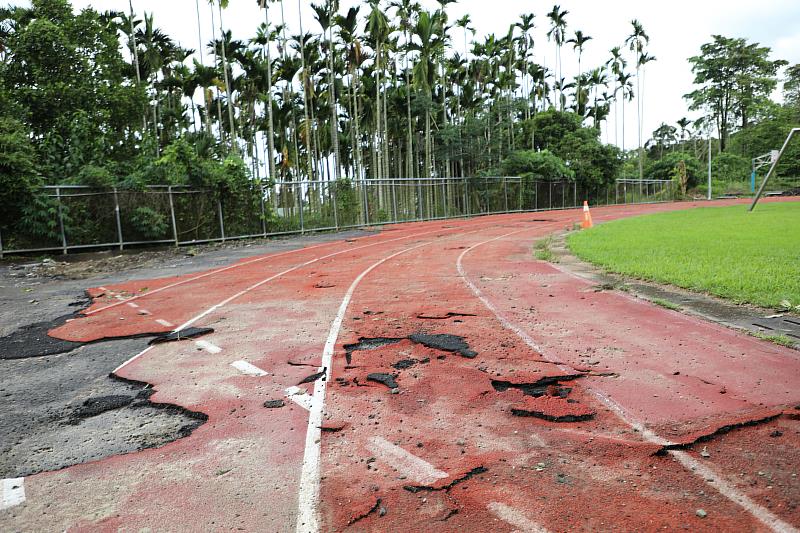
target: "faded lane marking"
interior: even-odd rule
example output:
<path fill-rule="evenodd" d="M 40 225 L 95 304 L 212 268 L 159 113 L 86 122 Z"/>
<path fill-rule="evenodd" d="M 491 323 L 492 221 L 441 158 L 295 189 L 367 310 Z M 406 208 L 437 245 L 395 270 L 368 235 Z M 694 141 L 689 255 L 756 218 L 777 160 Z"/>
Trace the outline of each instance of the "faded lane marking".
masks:
<path fill-rule="evenodd" d="M 240 360 L 229 364 L 244 374 L 254 376 L 261 377 L 269 375 L 269 373 L 246 361 Z M 218 347 L 217 349 L 221 351 Z"/>
<path fill-rule="evenodd" d="M 195 345 L 200 348 L 209 352 L 209 353 L 216 354 L 221 352 L 222 350 L 220 347 L 210 342 L 203 340 L 195 341 Z"/>
<path fill-rule="evenodd" d="M 400 472 L 418 483 L 424 485 L 430 485 L 441 479 L 448 478 L 448 473 L 439 470 L 433 465 L 419 457 L 412 454 L 403 448 L 394 444 L 379 436 L 375 436 L 369 439 L 368 449 L 386 463 L 394 467 Z"/>
<path fill-rule="evenodd" d="M 548 530 L 531 520 L 521 511 L 500 502 L 491 502 L 487 507 L 493 514 L 502 520 L 516 528 L 523 533 L 548 533 Z"/>
<path fill-rule="evenodd" d="M 163 319 L 156 319 L 155 322 L 166 327 L 174 327 L 174 324 L 171 323 Z"/>
<path fill-rule="evenodd" d="M 287 397 L 305 409 L 310 411 L 314 400 L 312 396 L 308 394 L 306 390 L 297 386 L 293 386 L 284 390 Z"/>
<path fill-rule="evenodd" d="M 133 302 L 126 302 L 126 305 L 132 308 L 137 308 L 139 307 L 138 304 L 137 304 Z"/>
<path fill-rule="evenodd" d="M 26 499 L 24 487 L 24 478 L 20 477 L 21 478 L 11 478 L 3 479 L 2 482 L 0 498 L 0 510 L 4 510 L 24 503 Z"/>

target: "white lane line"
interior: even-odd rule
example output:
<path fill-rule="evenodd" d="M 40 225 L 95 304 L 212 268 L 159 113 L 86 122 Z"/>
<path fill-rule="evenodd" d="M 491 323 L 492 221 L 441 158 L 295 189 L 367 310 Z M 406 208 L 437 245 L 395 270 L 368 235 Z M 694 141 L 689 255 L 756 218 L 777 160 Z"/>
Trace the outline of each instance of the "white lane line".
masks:
<path fill-rule="evenodd" d="M 199 340 L 194 342 L 197 347 L 209 352 L 209 353 L 216 354 L 221 352 L 222 350 L 220 347 L 208 341 L 203 340 Z"/>
<path fill-rule="evenodd" d="M 145 354 L 151 350 L 154 346 L 149 346 L 136 355 L 126 361 L 113 370 L 111 374 L 116 374 L 123 368 Z"/>
<path fill-rule="evenodd" d="M 24 503 L 26 499 L 24 487 L 24 478 L 20 477 L 21 478 L 11 478 L 3 479 L 0 487 L 2 494 L 0 494 L 0 510 L 4 510 Z"/>
<path fill-rule="evenodd" d="M 706 483 L 712 486 L 730 500 L 736 503 L 774 531 L 784 533 L 798 533 L 797 528 L 783 521 L 775 515 L 742 493 L 706 465 L 702 464 L 685 451 L 673 450 L 669 452 L 682 466 L 706 480 Z"/>
<path fill-rule="evenodd" d="M 239 292 L 207 309 L 198 315 L 192 318 L 174 330 L 176 332 L 181 331 L 195 322 L 243 295 L 271 281 L 301 268 L 331 257 L 369 247 L 418 237 L 442 231 L 444 231 L 440 229 L 419 233 L 351 248 L 316 258 L 290 268 L 267 278 Z M 152 349 L 154 347 L 150 346 L 123 363 L 114 370 L 114 374 Z M 318 246 L 314 246 L 297 250 L 289 251 L 294 252 L 302 250 L 308 250 Z M 206 276 L 201 276 L 193 279 L 198 279 Z M 220 272 L 221 270 L 211 272 Z M 151 291 L 151 294 L 157 291 Z"/>
<path fill-rule="evenodd" d="M 400 472 L 419 484 L 428 485 L 435 483 L 437 481 L 448 477 L 447 473 L 439 470 L 433 465 L 419 457 L 396 445 L 379 436 L 373 436 L 369 441 L 367 448 L 374 454 L 388 464 L 394 466 Z"/>
<path fill-rule="evenodd" d="M 140 309 L 138 312 L 139 315 L 150 315 L 152 314 L 149 310 L 145 309 Z"/>
<path fill-rule="evenodd" d="M 163 319 L 157 319 L 154 321 L 161 325 L 167 327 L 174 327 L 174 324 L 171 323 Z"/>
<path fill-rule="evenodd" d="M 440 233 L 447 230 L 436 229 L 432 231 L 424 232 L 374 243 L 339 251 L 312 259 L 287 269 L 258 282 L 242 290 L 209 308 L 189 320 L 178 327 L 175 331 L 180 331 L 190 326 L 202 318 L 212 313 L 236 299 L 258 288 L 267 283 L 294 271 L 326 259 L 347 253 L 351 253 L 360 249 L 393 242 L 410 239 L 434 233 Z"/>
<path fill-rule="evenodd" d="M 133 302 L 126 302 L 126 305 L 132 308 L 137 308 L 139 307 L 138 304 L 137 304 Z"/>
<path fill-rule="evenodd" d="M 308 394 L 306 390 L 297 386 L 293 386 L 284 390 L 287 397 L 305 409 L 310 411 L 314 401 L 314 397 Z"/>
<path fill-rule="evenodd" d="M 269 373 L 246 361 L 240 360 L 232 363 L 230 365 L 246 375 L 261 377 L 269 375 Z"/>
<path fill-rule="evenodd" d="M 499 518 L 518 529 L 520 531 L 526 533 L 548 533 L 548 530 L 530 519 L 521 511 L 500 502 L 492 502 L 487 505 L 488 509 Z"/>
<path fill-rule="evenodd" d="M 319 379 L 315 382 L 312 405 L 310 409 L 298 496 L 298 513 L 296 527 L 296 533 L 315 533 L 319 531 L 318 503 L 319 499 L 320 481 L 321 430 L 326 389 L 327 384 L 331 377 L 332 358 L 336 341 L 348 306 L 357 287 L 366 276 L 380 265 L 402 254 L 432 244 L 436 241 L 430 241 L 399 251 L 376 262 L 366 269 L 353 281 L 344 298 L 333 321 L 323 350 L 321 366 L 326 369 L 326 379 Z"/>
<path fill-rule="evenodd" d="M 726 483 L 708 467 L 699 464 L 686 454 L 681 455 L 671 452 L 682 466 L 705 481 L 709 485 L 715 488 L 724 496 L 741 507 L 772 530 L 781 533 L 800 533 L 800 530 L 785 522 L 765 508 L 754 502 L 731 485 Z M 531 348 L 550 361 L 555 361 L 524 331 L 511 322 L 487 299 L 483 293 L 467 276 L 463 266 L 463 259 L 467 253 L 483 245 L 520 232 L 516 231 L 478 243 L 464 250 L 460 255 L 456 264 L 459 275 L 465 283 L 479 299 L 495 316 L 505 328 L 514 332 Z M 672 443 L 650 430 L 628 413 L 626 409 L 603 393 L 592 388 L 587 388 L 591 393 L 605 404 L 624 422 L 642 434 L 643 438 L 651 443 L 663 446 Z M 557 365 L 563 370 L 568 370 L 567 366 Z"/>

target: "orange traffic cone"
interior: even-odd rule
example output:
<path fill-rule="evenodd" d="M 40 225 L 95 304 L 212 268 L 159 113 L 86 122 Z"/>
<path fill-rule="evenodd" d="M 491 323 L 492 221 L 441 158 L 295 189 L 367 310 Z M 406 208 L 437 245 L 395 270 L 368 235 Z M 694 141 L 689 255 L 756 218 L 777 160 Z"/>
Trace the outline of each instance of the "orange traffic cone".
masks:
<path fill-rule="evenodd" d="M 593 227 L 593 223 L 591 215 L 588 204 L 588 201 L 584 201 L 583 212 L 583 220 L 581 224 L 582 229 L 588 229 Z"/>

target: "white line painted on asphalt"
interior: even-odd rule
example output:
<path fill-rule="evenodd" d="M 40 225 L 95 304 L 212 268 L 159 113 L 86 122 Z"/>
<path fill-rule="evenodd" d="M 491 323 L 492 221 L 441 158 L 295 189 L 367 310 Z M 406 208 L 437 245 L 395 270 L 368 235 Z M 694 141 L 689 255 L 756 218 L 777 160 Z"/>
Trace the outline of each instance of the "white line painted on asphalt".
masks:
<path fill-rule="evenodd" d="M 174 324 L 171 323 L 163 319 L 156 319 L 155 322 L 166 327 L 174 327 Z"/>
<path fill-rule="evenodd" d="M 325 379 L 318 379 L 315 383 L 312 404 L 310 410 L 299 490 L 298 513 L 296 527 L 297 533 L 316 533 L 319 529 L 318 503 L 319 499 L 320 483 L 321 430 L 327 382 L 330 381 L 333 351 L 348 307 L 356 288 L 367 275 L 382 264 L 402 254 L 432 244 L 436 241 L 430 241 L 403 250 L 390 255 L 374 263 L 360 274 L 350 286 L 340 306 L 331 326 L 323 351 L 321 367 L 326 369 Z"/>
<path fill-rule="evenodd" d="M 173 283 L 132 297 L 131 300 L 149 296 L 190 282 L 205 278 L 212 275 L 266 260 L 275 258 L 290 254 L 306 251 L 335 243 L 336 242 L 322 243 L 315 245 L 277 253 L 234 264 L 223 268 L 218 269 L 190 278 Z M 91 315 L 121 304 L 118 302 L 84 313 L 87 315 Z M 101 290 L 108 290 L 100 286 Z"/>
<path fill-rule="evenodd" d="M 740 506 L 773 531 L 781 533 L 800 533 L 798 529 L 782 520 L 767 509 L 754 502 L 731 485 L 726 483 L 709 468 L 696 462 L 688 454 L 672 451 L 672 455 L 689 471 L 702 478 L 706 483 L 715 488 L 724 496 Z M 479 299 L 495 316 L 505 328 L 511 330 L 531 348 L 546 359 L 555 362 L 527 333 L 511 322 L 488 300 L 483 293 L 467 276 L 463 266 L 463 259 L 467 253 L 485 244 L 519 233 L 521 231 L 516 231 L 478 243 L 464 250 L 460 255 L 456 263 L 458 272 L 463 281 Z M 651 443 L 663 446 L 672 443 L 659 436 L 629 414 L 626 409 L 602 392 L 589 386 L 588 391 L 604 403 L 624 422 L 641 433 L 644 438 Z M 557 365 L 561 370 L 569 370 L 569 366 Z"/>
<path fill-rule="evenodd" d="M 2 480 L 0 499 L 0 510 L 4 510 L 24 503 L 26 499 L 24 487 L 24 478 L 20 477 L 21 478 L 8 478 Z"/>
<path fill-rule="evenodd" d="M 139 305 L 133 302 L 127 302 L 126 305 L 132 308 L 138 308 L 139 306 Z"/>
<path fill-rule="evenodd" d="M 246 361 L 240 360 L 229 364 L 241 372 L 246 375 L 261 377 L 269 375 L 269 373 Z"/>
<path fill-rule="evenodd" d="M 364 245 L 321 256 L 290 268 L 267 278 L 239 292 L 207 309 L 175 329 L 174 332 L 181 331 L 195 322 L 243 295 L 271 281 L 301 268 L 332 257 L 370 247 L 432 234 L 446 230 L 442 228 L 437 229 Z M 209 275 L 227 270 L 236 266 L 242 266 L 246 263 L 242 263 L 207 273 L 203 275 L 154 290 L 147 293 L 150 294 L 191 281 L 203 278 Z M 115 373 L 123 368 L 149 351 L 153 347 L 149 347 L 144 350 L 119 366 L 112 372 Z M 331 243 L 326 243 L 318 245 L 268 256 L 269 258 L 324 246 Z M 112 307 L 119 304 L 114 304 L 91 312 L 87 312 L 86 315 Z M 138 298 L 145 295 L 136 295 L 132 299 Z M 260 258 L 249 263 L 262 260 L 267 258 Z"/>
<path fill-rule="evenodd" d="M 500 502 L 492 502 L 487 505 L 488 509 L 500 519 L 517 528 L 522 532 L 527 533 L 546 533 L 549 531 L 530 519 L 521 511 Z"/>
<path fill-rule="evenodd" d="M 716 474 L 712 469 L 696 460 L 684 451 L 673 450 L 668 452 L 684 467 L 704 479 L 706 483 L 713 487 L 730 500 L 736 503 L 774 531 L 784 533 L 797 533 L 798 529 L 782 520 L 762 506 L 758 504 L 739 491 L 722 477 Z"/>
<path fill-rule="evenodd" d="M 195 345 L 200 348 L 210 353 L 215 354 L 219 353 L 223 350 L 220 347 L 208 341 L 203 340 L 195 341 Z"/>
<path fill-rule="evenodd" d="M 152 314 L 149 310 L 145 309 L 140 309 L 138 312 L 139 315 L 150 315 Z"/>
<path fill-rule="evenodd" d="M 153 346 L 149 346 L 143 350 L 139 353 L 123 363 L 113 370 L 111 374 L 115 374 L 123 368 L 137 359 L 149 351 L 153 348 Z"/>
<path fill-rule="evenodd" d="M 286 396 L 294 402 L 307 410 L 311 410 L 314 401 L 314 397 L 308 394 L 306 390 L 297 386 L 293 386 L 285 389 Z"/>
<path fill-rule="evenodd" d="M 433 465 L 419 457 L 396 445 L 379 436 L 374 436 L 369 439 L 368 449 L 378 458 L 381 459 L 386 463 L 394 467 L 400 472 L 418 483 L 424 485 L 430 485 L 441 479 L 448 478 L 448 473 L 439 470 Z"/>

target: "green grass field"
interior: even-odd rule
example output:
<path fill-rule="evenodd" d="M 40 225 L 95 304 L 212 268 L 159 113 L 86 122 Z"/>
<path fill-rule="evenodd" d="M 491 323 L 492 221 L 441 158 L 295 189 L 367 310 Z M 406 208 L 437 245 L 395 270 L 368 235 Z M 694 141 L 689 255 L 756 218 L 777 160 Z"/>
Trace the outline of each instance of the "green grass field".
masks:
<path fill-rule="evenodd" d="M 782 309 L 786 300 L 794 306 L 800 306 L 800 203 L 761 203 L 753 213 L 748 213 L 745 205 L 729 207 L 695 209 L 630 218 L 611 222 L 569 236 L 568 245 L 578 257 L 611 271 L 643 279 L 676 285 L 687 289 L 709 293 L 741 303 L 749 303 L 769 308 Z"/>

